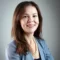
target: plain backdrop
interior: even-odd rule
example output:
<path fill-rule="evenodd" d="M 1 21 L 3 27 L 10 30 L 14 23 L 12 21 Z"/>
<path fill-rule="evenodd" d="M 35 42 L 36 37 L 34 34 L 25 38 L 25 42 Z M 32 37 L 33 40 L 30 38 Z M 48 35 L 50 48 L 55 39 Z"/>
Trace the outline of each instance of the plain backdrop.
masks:
<path fill-rule="evenodd" d="M 41 11 L 41 13 L 43 17 L 43 34 L 42 35 L 46 42 L 49 48 L 49 49 L 55 60 L 60 60 L 60 0 L 31 0 L 37 3 Z M 25 1 L 23 0 L 0 0 L 0 60 L 5 60 L 5 50 L 7 46 L 10 42 L 11 40 L 12 42 L 11 35 L 11 31 L 12 23 L 12 19 L 15 7 L 18 6 L 16 5 L 22 1 Z"/>

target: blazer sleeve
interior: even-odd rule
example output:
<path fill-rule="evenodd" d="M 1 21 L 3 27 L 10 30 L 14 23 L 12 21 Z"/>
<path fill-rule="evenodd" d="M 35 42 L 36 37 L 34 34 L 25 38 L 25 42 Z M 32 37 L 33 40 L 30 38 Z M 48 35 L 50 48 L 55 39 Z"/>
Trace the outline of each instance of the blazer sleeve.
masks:
<path fill-rule="evenodd" d="M 46 43 L 44 39 L 41 43 L 42 45 L 44 55 L 46 60 L 54 60 L 53 56 L 52 56 Z"/>
<path fill-rule="evenodd" d="M 6 60 L 21 60 L 21 59 L 20 55 L 16 53 L 16 45 L 15 47 L 14 43 L 10 43 L 6 49 Z"/>

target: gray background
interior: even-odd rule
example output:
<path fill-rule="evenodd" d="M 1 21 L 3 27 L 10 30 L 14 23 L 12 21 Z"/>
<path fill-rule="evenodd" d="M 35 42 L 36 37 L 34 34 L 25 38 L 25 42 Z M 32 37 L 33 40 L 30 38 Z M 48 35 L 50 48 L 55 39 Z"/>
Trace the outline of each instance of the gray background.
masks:
<path fill-rule="evenodd" d="M 34 1 L 39 5 L 43 18 L 43 37 L 45 40 L 53 56 L 55 60 L 60 60 L 60 0 L 31 0 Z M 12 18 L 14 10 L 16 6 L 19 2 L 23 1 L 25 0 L 0 0 L 0 60 L 5 60 L 5 50 L 7 46 L 7 45 L 12 39 L 11 38 L 11 34 L 10 36 L 11 32 L 10 33 L 11 30 Z"/>

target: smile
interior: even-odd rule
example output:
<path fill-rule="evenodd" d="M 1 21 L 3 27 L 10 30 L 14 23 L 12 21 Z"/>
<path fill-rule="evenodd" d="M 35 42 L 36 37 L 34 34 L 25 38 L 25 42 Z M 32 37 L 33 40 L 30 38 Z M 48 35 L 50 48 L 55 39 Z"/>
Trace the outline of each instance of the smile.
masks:
<path fill-rule="evenodd" d="M 27 24 L 27 27 L 31 28 L 35 26 L 35 24 Z"/>

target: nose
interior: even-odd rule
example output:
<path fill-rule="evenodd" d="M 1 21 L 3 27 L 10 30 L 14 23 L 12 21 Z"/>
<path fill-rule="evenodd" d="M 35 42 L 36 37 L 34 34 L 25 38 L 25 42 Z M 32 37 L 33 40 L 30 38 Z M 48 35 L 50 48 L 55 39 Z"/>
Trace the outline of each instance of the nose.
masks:
<path fill-rule="evenodd" d="M 28 22 L 32 22 L 33 21 L 33 17 L 31 16 L 29 16 L 28 21 Z"/>

